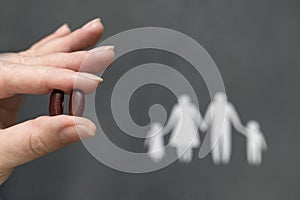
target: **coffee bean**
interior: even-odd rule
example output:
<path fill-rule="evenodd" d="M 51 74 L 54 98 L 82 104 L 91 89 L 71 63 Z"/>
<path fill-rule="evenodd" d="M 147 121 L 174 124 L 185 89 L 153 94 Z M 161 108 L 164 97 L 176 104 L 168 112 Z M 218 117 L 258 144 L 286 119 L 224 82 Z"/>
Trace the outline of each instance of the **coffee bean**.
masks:
<path fill-rule="evenodd" d="M 56 90 L 53 90 L 50 97 L 49 108 L 49 112 L 51 116 L 59 115 L 63 114 L 63 108 L 64 96 L 64 92 L 60 90 L 54 89 Z"/>
<path fill-rule="evenodd" d="M 83 92 L 80 90 L 76 89 L 71 92 L 69 106 L 69 114 L 75 116 L 82 116 L 84 112 L 85 102 L 85 96 Z"/>

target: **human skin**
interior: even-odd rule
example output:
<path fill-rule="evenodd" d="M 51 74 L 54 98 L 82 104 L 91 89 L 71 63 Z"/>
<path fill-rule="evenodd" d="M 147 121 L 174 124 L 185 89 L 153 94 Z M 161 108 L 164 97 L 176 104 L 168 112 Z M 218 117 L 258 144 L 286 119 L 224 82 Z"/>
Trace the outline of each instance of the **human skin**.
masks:
<path fill-rule="evenodd" d="M 9 177 L 15 167 L 31 161 L 65 146 L 78 141 L 82 138 L 88 138 L 95 135 L 96 128 L 93 122 L 85 118 L 65 115 L 51 116 L 41 116 L 37 118 L 17 124 L 17 117 L 22 101 L 22 94 L 28 94 L 41 95 L 50 93 L 54 89 L 59 89 L 69 94 L 75 86 L 85 93 L 90 93 L 96 90 L 101 80 L 102 79 L 94 74 L 104 70 L 113 60 L 114 56 L 113 46 L 100 47 L 89 51 L 85 50 L 97 43 L 103 32 L 103 26 L 99 19 L 94 19 L 75 31 L 71 31 L 69 27 L 65 24 L 59 28 L 53 33 L 36 43 L 27 50 L 17 53 L 8 53 L 0 54 L 0 165 L 0 185 Z M 98 65 L 86 66 L 82 70 L 80 67 L 86 59 L 93 60 L 90 62 Z"/>

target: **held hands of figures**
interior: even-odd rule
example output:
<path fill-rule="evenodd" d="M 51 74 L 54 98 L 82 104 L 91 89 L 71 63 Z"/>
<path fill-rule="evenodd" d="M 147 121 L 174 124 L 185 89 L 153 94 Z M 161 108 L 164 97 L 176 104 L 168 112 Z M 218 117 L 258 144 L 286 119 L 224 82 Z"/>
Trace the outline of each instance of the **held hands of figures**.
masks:
<path fill-rule="evenodd" d="M 201 123 L 199 127 L 202 132 L 206 132 L 208 128 L 208 125 L 204 122 L 202 123 Z"/>
<path fill-rule="evenodd" d="M 155 162 L 159 162 L 165 155 L 164 141 L 163 137 L 171 130 L 170 145 L 175 148 L 180 162 L 189 163 L 192 159 L 192 149 L 199 146 L 200 143 L 197 131 L 198 127 L 202 132 L 208 131 L 208 122 L 212 128 L 208 132 L 212 139 L 219 135 L 218 141 L 211 140 L 211 145 L 215 145 L 212 150 L 213 163 L 218 164 L 222 163 L 225 164 L 229 163 L 231 152 L 231 135 L 229 126 L 233 125 L 237 131 L 246 137 L 247 141 L 246 147 L 247 153 L 247 160 L 250 165 L 260 165 L 262 161 L 262 152 L 267 150 L 267 144 L 261 131 L 259 123 L 255 121 L 248 121 L 246 128 L 241 124 L 239 118 L 235 109 L 231 103 L 227 102 L 227 99 L 224 94 L 219 94 L 217 93 L 209 107 L 203 121 L 199 111 L 195 110 L 195 107 L 186 95 L 179 97 L 179 103 L 175 105 L 174 106 L 168 121 L 164 128 L 157 122 L 152 125 L 145 143 L 148 148 L 148 156 Z M 218 121 L 219 117 L 216 116 L 221 113 L 216 109 L 211 109 L 220 103 L 225 105 L 226 114 L 223 121 Z M 218 126 L 222 126 L 222 131 L 220 134 L 214 131 Z M 199 127 L 195 122 L 200 117 Z M 178 107 L 180 103 L 181 108 L 181 112 L 178 112 Z M 187 141 L 186 138 L 195 140 L 195 142 Z M 211 121 L 208 121 L 210 113 L 212 116 Z"/>

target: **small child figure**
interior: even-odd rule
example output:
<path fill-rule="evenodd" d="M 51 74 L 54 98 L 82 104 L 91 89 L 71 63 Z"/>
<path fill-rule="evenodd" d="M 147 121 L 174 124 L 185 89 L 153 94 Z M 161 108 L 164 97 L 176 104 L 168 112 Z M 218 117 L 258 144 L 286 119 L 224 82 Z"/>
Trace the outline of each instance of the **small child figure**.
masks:
<path fill-rule="evenodd" d="M 162 160 L 162 159 L 165 155 L 164 143 L 162 130 L 163 128 L 161 124 L 157 122 L 156 122 L 151 125 L 150 131 L 149 131 L 146 139 L 144 145 L 148 147 L 148 154 L 150 157 L 154 162 L 158 162 Z"/>
<path fill-rule="evenodd" d="M 247 124 L 246 128 L 247 134 L 247 159 L 249 164 L 252 165 L 260 165 L 262 161 L 262 152 L 267 150 L 267 144 L 262 132 L 261 132 L 259 123 L 255 121 L 249 121 Z"/>

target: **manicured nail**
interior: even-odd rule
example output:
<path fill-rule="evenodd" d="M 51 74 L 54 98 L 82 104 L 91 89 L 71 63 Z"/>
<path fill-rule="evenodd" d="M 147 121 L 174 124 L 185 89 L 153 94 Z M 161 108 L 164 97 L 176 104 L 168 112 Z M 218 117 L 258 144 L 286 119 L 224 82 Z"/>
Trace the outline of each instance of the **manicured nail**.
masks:
<path fill-rule="evenodd" d="M 97 89 L 99 86 L 103 81 L 102 77 L 100 82 L 99 80 L 98 86 L 97 84 Z"/>
<path fill-rule="evenodd" d="M 77 138 L 78 135 L 80 139 L 86 139 L 91 137 L 95 135 L 96 133 L 96 132 L 86 126 L 82 125 L 77 125 L 75 126 L 69 126 L 63 129 L 59 134 L 61 140 L 66 143 L 73 142 L 78 140 L 78 136 Z"/>
<path fill-rule="evenodd" d="M 96 75 L 89 73 L 82 72 L 78 72 L 78 76 L 85 78 L 86 78 L 94 80 L 101 82 L 104 80 L 100 77 Z"/>
<path fill-rule="evenodd" d="M 89 50 L 89 52 L 94 53 L 103 51 L 108 50 L 114 50 L 114 46 L 113 45 L 111 46 L 103 46 L 99 47 Z"/>
<path fill-rule="evenodd" d="M 82 29 L 91 28 L 89 27 L 94 27 L 97 23 L 101 22 L 100 18 L 97 18 L 89 22 L 82 27 Z"/>
<path fill-rule="evenodd" d="M 86 139 L 92 137 L 96 135 L 96 132 L 95 132 L 87 127 L 82 125 L 78 125 L 76 126 L 77 132 L 78 134 L 81 139 Z"/>
<path fill-rule="evenodd" d="M 56 30 L 57 35 L 58 34 L 62 34 L 66 33 L 70 31 L 70 29 L 67 24 L 63 24 L 61 27 Z"/>
<path fill-rule="evenodd" d="M 87 94 L 95 91 L 99 85 L 103 80 L 103 79 L 98 76 L 94 75 L 94 74 L 82 72 L 78 72 L 77 75 L 76 80 L 74 84 L 74 88 L 82 90 L 84 93 L 88 93 Z"/>
<path fill-rule="evenodd" d="M 76 126 L 81 125 L 82 125 L 89 128 L 90 129 L 94 132 L 96 132 L 96 128 L 95 124 L 90 122 L 90 121 L 85 118 L 80 117 L 76 116 L 73 116 L 73 118 L 76 124 Z"/>

